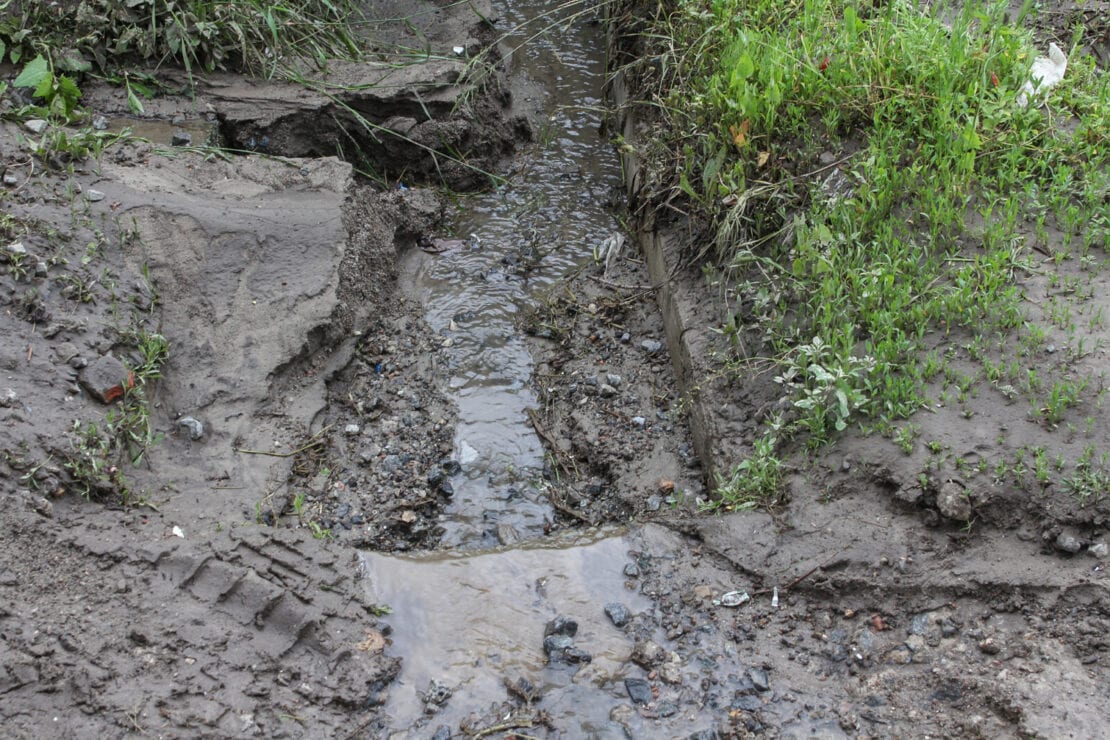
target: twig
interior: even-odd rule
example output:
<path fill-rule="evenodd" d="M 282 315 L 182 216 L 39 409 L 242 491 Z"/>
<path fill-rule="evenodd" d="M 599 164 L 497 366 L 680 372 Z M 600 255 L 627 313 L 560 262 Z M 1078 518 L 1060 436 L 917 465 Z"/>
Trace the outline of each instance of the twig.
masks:
<path fill-rule="evenodd" d="M 327 442 L 321 437 L 330 427 L 330 425 L 316 434 L 310 441 L 301 447 L 289 452 L 274 452 L 262 450 L 254 450 L 238 448 L 233 448 L 233 451 L 242 454 L 250 454 L 268 456 L 282 458 L 292 457 L 300 453 Z"/>

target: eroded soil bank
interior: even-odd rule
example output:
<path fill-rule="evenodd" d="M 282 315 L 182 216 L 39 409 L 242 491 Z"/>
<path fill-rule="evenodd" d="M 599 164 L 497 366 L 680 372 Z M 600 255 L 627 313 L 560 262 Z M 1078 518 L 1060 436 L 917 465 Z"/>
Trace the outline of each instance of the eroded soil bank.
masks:
<path fill-rule="evenodd" d="M 544 17 L 542 7 L 491 9 L 401 3 L 378 7 L 382 18 L 410 18 L 380 32 L 419 39 L 437 52 L 427 65 L 371 70 L 372 76 L 400 75 L 344 101 L 409 140 L 364 147 L 390 187 L 363 182 L 347 161 L 345 109 L 326 96 L 227 78 L 202 91 L 194 108 L 169 99 L 160 114 L 207 120 L 235 147 L 279 156 L 226 157 L 134 143 L 109 148 L 100 162 L 47 171 L 20 147 L 25 131 L 4 122 L 5 236 L 32 255 L 3 276 L 3 506 L 0 511 L 0 715 L 10 736 L 671 737 L 950 735 L 1088 737 L 1105 734 L 1107 600 L 1101 559 L 1055 549 L 1067 520 L 1045 521 L 1043 506 L 983 519 L 970 533 L 942 520 L 931 497 L 905 497 L 920 462 L 862 438 L 791 476 L 789 505 L 776 513 L 698 514 L 707 472 L 688 429 L 688 414 L 729 410 L 715 440 L 741 439 L 770 395 L 764 378 L 738 388 L 700 376 L 701 396 L 689 394 L 690 364 L 671 356 L 689 335 L 712 338 L 708 311 L 686 330 L 665 326 L 634 232 L 654 227 L 635 213 L 623 248 L 607 207 L 621 166 L 600 138 L 603 36 L 591 17 Z M 138 467 L 122 467 L 130 497 L 125 507 L 115 473 L 86 501 L 70 465 L 81 444 L 73 420 L 107 422 L 87 369 L 109 354 L 137 366 L 145 331 L 167 337 L 170 357 L 148 386 L 150 429 L 163 436 Z M 509 27 L 534 18 L 518 40 L 546 30 L 505 67 L 513 81 L 478 94 L 457 85 L 456 45 L 471 53 Z M 513 177 L 496 195 L 451 202 L 417 186 L 438 166 L 459 186 L 473 185 L 474 170 L 420 155 L 438 146 Z M 671 289 L 708 309 L 715 298 L 687 259 Z M 1101 541 L 1103 521 L 1089 520 L 1075 536 L 1082 549 Z M 120 113 L 124 103 L 105 90 L 89 96 L 102 113 Z M 590 202 L 566 213 L 567 194 Z"/>

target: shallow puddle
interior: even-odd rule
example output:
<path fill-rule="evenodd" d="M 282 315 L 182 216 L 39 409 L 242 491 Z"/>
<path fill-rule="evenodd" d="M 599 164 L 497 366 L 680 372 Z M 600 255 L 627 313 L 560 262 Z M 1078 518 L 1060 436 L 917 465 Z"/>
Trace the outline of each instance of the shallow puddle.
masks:
<path fill-rule="evenodd" d="M 155 144 L 164 146 L 187 145 L 200 146 L 208 144 L 216 131 L 215 125 L 202 119 L 191 119 L 176 123 L 167 120 L 124 117 L 115 117 L 106 120 L 106 130 L 112 132 L 121 132 L 129 128 L 132 135 L 138 138 L 145 139 Z M 188 134 L 188 141 L 175 141 L 175 135 Z"/>
<path fill-rule="evenodd" d="M 608 531 L 548 539 L 544 545 L 466 555 L 439 553 L 407 558 L 373 553 L 363 555 L 365 583 L 371 599 L 390 607 L 393 632 L 387 653 L 404 657 L 401 677 L 391 686 L 386 712 L 393 728 L 410 728 L 426 716 L 422 697 L 433 680 L 448 687 L 453 694 L 427 722 L 430 729 L 444 724 L 456 729 L 464 718 L 510 699 L 504 681 L 528 680 L 542 697 L 540 704 L 570 736 L 587 737 L 609 725 L 609 711 L 622 700 L 625 664 L 633 647 L 630 638 L 610 622 L 604 611 L 605 604 L 620 602 L 633 614 L 653 608 L 649 599 L 626 586 L 623 571 L 636 544 L 632 536 Z M 593 661 L 577 670 L 565 664 L 545 665 L 544 626 L 557 615 L 569 616 L 580 624 L 573 643 L 591 655 Z"/>
<path fill-rule="evenodd" d="M 541 536 L 553 510 L 534 483 L 541 477 L 545 454 L 525 412 L 537 403 L 530 386 L 533 360 L 515 325 L 520 312 L 584 261 L 618 226 L 606 205 L 610 191 L 620 186 L 619 163 L 610 144 L 600 137 L 604 40 L 600 26 L 578 21 L 539 35 L 514 53 L 514 72 L 532 82 L 517 91 L 518 104 L 531 104 L 542 111 L 536 123 L 537 145 L 521 159 L 509 183 L 494 191 L 462 198 L 450 228 L 467 244 L 435 256 L 414 250 L 401 263 L 412 292 L 427 306 L 427 322 L 450 340 L 450 383 L 461 415 L 455 442 L 465 475 L 441 524 L 447 530 L 441 542 L 448 547 L 488 547 Z M 503 11 L 502 27 L 515 27 L 536 19 L 506 45 L 513 47 L 553 21 L 540 16 L 549 9 L 530 2 Z"/>

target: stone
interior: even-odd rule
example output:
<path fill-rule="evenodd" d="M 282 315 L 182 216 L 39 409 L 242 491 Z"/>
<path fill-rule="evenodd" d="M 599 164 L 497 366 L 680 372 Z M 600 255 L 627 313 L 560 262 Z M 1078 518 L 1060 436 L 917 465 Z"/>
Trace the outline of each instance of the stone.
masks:
<path fill-rule="evenodd" d="M 663 662 L 666 658 L 666 653 L 665 649 L 653 641 L 649 640 L 642 640 L 636 644 L 630 658 L 636 664 L 646 669 L 650 669 Z"/>
<path fill-rule="evenodd" d="M 94 189 L 89 188 L 85 193 L 86 199 L 90 202 L 99 202 L 105 198 L 105 194 L 101 191 Z"/>
<path fill-rule="evenodd" d="M 634 416 L 631 420 L 632 424 L 638 428 L 643 429 L 646 424 L 646 419 L 642 416 Z"/>
<path fill-rule="evenodd" d="M 15 173 L 9 172 L 5 172 L 3 175 L 3 184 L 9 187 L 13 187 L 19 184 L 19 177 Z"/>
<path fill-rule="evenodd" d="M 46 120 L 40 119 L 28 119 L 24 124 L 25 129 L 33 134 L 41 134 L 46 130 L 49 124 Z"/>
<path fill-rule="evenodd" d="M 925 635 L 928 628 L 929 620 L 928 614 L 920 614 L 918 615 L 914 616 L 908 629 L 909 635 Z"/>
<path fill-rule="evenodd" d="M 95 130 L 102 131 L 108 129 L 108 122 L 105 116 L 97 114 L 92 120 L 92 125 Z"/>
<path fill-rule="evenodd" d="M 186 416 L 181 418 L 177 422 L 177 426 L 186 429 L 190 439 L 194 441 L 200 440 L 203 437 L 205 430 L 203 423 L 191 416 Z"/>
<path fill-rule="evenodd" d="M 1088 553 L 1092 556 L 1101 559 L 1105 559 L 1109 553 L 1110 555 L 1110 548 L 1106 542 L 1102 541 L 1090 544 L 1088 548 Z"/>
<path fill-rule="evenodd" d="M 506 546 L 518 543 L 522 540 L 520 533 L 510 524 L 502 522 L 497 525 L 496 530 L 498 541 L 501 545 Z"/>
<path fill-rule="evenodd" d="M 1055 545 L 1058 550 L 1071 554 L 1077 554 L 1082 548 L 1083 544 L 1081 540 L 1073 530 L 1065 529 L 1059 533 L 1055 540 Z"/>
<path fill-rule="evenodd" d="M 18 401 L 18 395 L 13 389 L 9 388 L 2 393 L 0 393 L 0 407 L 4 407 L 7 408 L 16 405 Z"/>
<path fill-rule="evenodd" d="M 645 705 L 650 704 L 653 698 L 651 688 L 649 682 L 643 679 L 637 678 L 629 678 L 624 681 L 625 688 L 628 694 L 633 703 L 639 705 Z"/>
<path fill-rule="evenodd" d="M 629 563 L 625 565 L 623 571 L 624 575 L 631 578 L 638 578 L 641 574 L 639 566 L 635 563 Z"/>
<path fill-rule="evenodd" d="M 543 642 L 544 654 L 550 657 L 563 652 L 573 647 L 574 643 L 571 637 L 564 635 L 553 634 L 546 637 Z"/>
<path fill-rule="evenodd" d="M 941 514 L 950 519 L 965 522 L 970 520 L 972 516 L 971 501 L 964 487 L 952 481 L 948 481 L 942 485 L 937 495 L 937 507 Z"/>
<path fill-rule="evenodd" d="M 604 611 L 612 623 L 618 628 L 622 628 L 629 622 L 630 616 L 629 610 L 623 604 L 617 603 L 611 603 L 604 606 Z"/>
<path fill-rule="evenodd" d="M 106 354 L 80 372 L 78 378 L 82 386 L 95 398 L 102 403 L 111 403 L 123 396 L 125 391 L 125 384 L 130 388 L 134 383 L 133 376 L 122 362 L 111 354 Z"/>
<path fill-rule="evenodd" d="M 351 423 L 344 426 L 344 433 L 350 436 L 354 436 L 359 434 L 362 428 L 357 424 Z"/>
<path fill-rule="evenodd" d="M 451 498 L 454 496 L 455 492 L 453 485 L 448 481 L 444 480 L 438 485 L 438 492 L 447 498 Z"/>
<path fill-rule="evenodd" d="M 549 621 L 545 627 L 544 636 L 560 635 L 573 638 L 576 634 L 578 629 L 578 623 L 573 619 L 566 616 L 560 615 Z"/>
<path fill-rule="evenodd" d="M 192 137 L 190 133 L 186 131 L 177 130 L 172 133 L 171 142 L 171 146 L 190 146 L 192 142 Z"/>
<path fill-rule="evenodd" d="M 610 397 L 615 396 L 617 392 L 616 388 L 611 385 L 607 383 L 602 383 L 599 387 L 599 392 L 602 397 Z"/>
<path fill-rule="evenodd" d="M 987 637 L 979 642 L 978 645 L 979 650 L 985 654 L 990 655 L 996 655 L 1000 653 L 1002 649 L 1001 644 L 993 637 Z"/>
<path fill-rule="evenodd" d="M 5 252 L 10 256 L 14 256 L 18 258 L 24 258 L 28 256 L 28 252 L 25 246 L 20 242 L 14 242 L 5 247 Z"/>
<path fill-rule="evenodd" d="M 751 668 L 748 672 L 748 676 L 751 681 L 754 688 L 759 692 L 765 692 L 770 690 L 769 676 L 767 671 L 761 668 Z"/>
<path fill-rule="evenodd" d="M 609 385 L 615 388 L 621 387 L 622 382 L 622 378 L 619 374 L 611 373 L 606 373 L 606 380 Z"/>
<path fill-rule="evenodd" d="M 662 343 L 657 340 L 643 340 L 640 344 L 641 349 L 648 354 L 654 354 L 659 352 L 662 348 Z"/>

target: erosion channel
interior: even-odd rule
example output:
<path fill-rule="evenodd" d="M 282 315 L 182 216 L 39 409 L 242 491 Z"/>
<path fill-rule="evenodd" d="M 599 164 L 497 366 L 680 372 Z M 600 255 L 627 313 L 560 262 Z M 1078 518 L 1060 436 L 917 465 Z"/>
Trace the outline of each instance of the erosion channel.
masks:
<path fill-rule="evenodd" d="M 651 101 L 627 74 L 653 75 L 658 58 L 638 58 L 642 12 L 702 12 L 692 4 L 383 1 L 363 3 L 365 60 L 335 63 L 296 83 L 215 71 L 184 95 L 185 73 L 157 69 L 163 90 L 138 116 L 120 87 L 83 80 L 84 135 L 71 120 L 25 120 L 23 92 L 1 92 L 0 159 L 3 163 L 0 274 L 0 726 L 5 737 L 669 738 L 914 736 L 1107 737 L 1109 599 L 1105 585 L 1105 518 L 1095 506 L 1073 522 L 1002 487 L 982 524 L 953 522 L 917 483 L 919 468 L 887 440 L 855 433 L 787 469 L 773 510 L 707 510 L 712 465 L 725 470 L 779 398 L 777 384 L 718 372 L 720 294 L 699 262 L 705 235 L 669 200 L 652 216 L 637 148 L 652 143 Z M 970 460 L 997 436 L 993 420 L 952 443 Z M 79 155 L 49 149 L 84 136 L 105 146 Z M 673 255 L 646 251 L 662 228 Z M 1084 360 L 1104 364 L 1102 344 Z"/>

